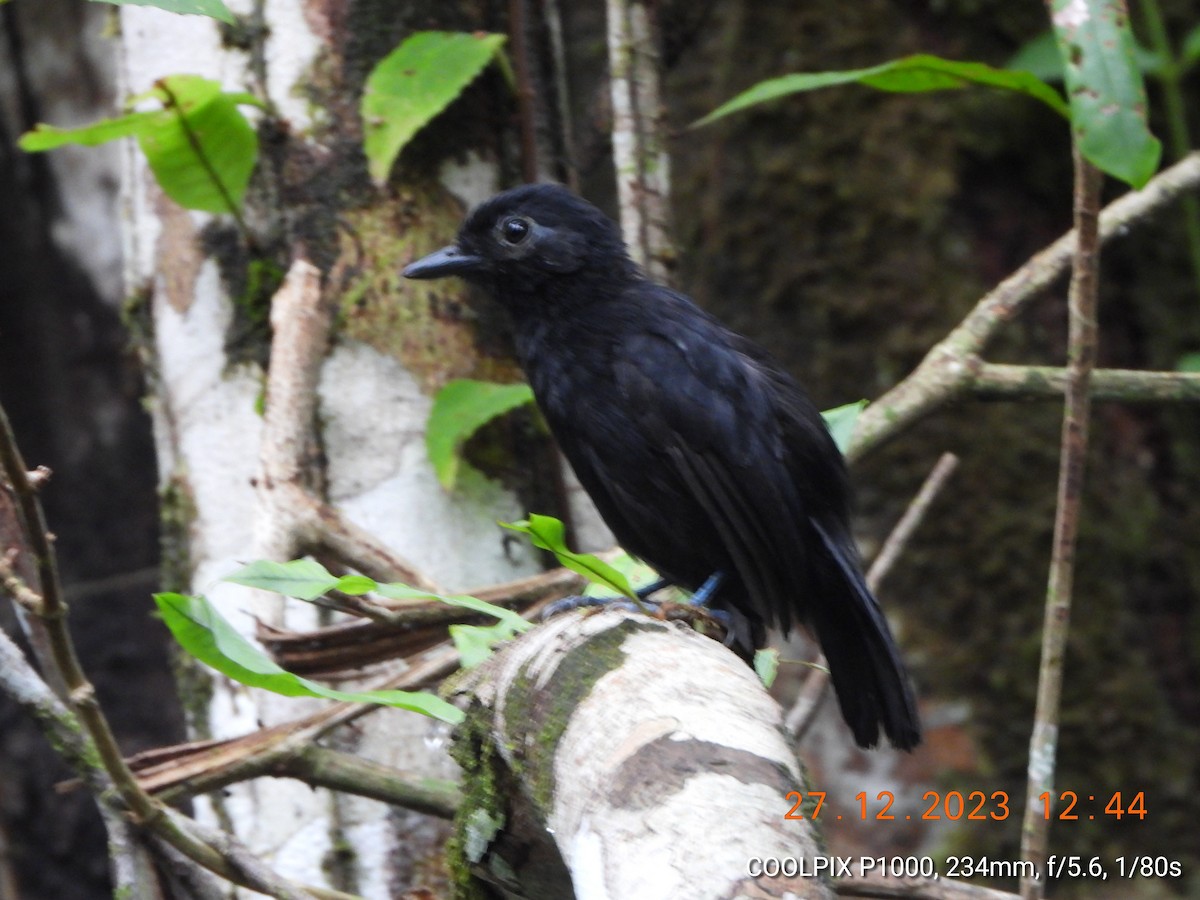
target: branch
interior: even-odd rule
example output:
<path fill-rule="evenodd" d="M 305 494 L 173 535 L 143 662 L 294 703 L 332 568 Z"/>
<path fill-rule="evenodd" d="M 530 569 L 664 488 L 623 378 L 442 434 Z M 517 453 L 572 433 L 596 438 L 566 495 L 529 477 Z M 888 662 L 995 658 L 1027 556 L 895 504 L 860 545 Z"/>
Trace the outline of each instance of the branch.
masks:
<path fill-rule="evenodd" d="M 318 383 L 332 325 L 332 306 L 323 296 L 320 271 L 308 261 L 296 259 L 272 301 L 271 320 L 273 332 L 261 447 L 255 520 L 255 554 L 259 558 L 281 561 L 324 549 L 349 566 L 379 581 L 401 581 L 431 591 L 436 587 L 405 560 L 322 500 L 306 481 L 313 457 L 312 438 Z"/>
<path fill-rule="evenodd" d="M 66 623 L 66 612 L 53 549 L 40 504 L 3 410 L 0 406 L 0 465 L 17 501 L 26 544 L 32 551 L 42 592 L 25 598 L 44 624 L 50 643 L 52 661 L 67 689 L 70 708 L 66 707 L 31 669 L 17 647 L 0 632 L 0 686 L 33 715 L 63 757 L 80 776 L 100 804 L 132 819 L 132 824 L 155 835 L 198 864 L 236 884 L 273 896 L 298 900 L 310 895 L 344 899 L 349 896 L 299 887 L 272 873 L 262 862 L 244 859 L 253 856 L 231 836 L 205 832 L 197 823 L 160 805 L 141 788 L 122 756 L 109 725 L 95 697 L 95 691 L 80 667 Z M 122 885 L 146 868 L 130 854 L 128 837 L 122 829 L 112 837 L 120 845 L 114 862 Z M 33 591 L 23 584 L 21 594 Z"/>
<path fill-rule="evenodd" d="M 1200 373 L 1123 370 L 1119 369 L 1094 369 L 1091 379 L 1091 399 L 1099 401 L 1117 401 L 1129 403 L 1175 401 L 1200 402 Z M 970 393 L 979 399 L 1039 399 L 1062 398 L 1068 389 L 1069 370 L 1065 368 L 987 363 L 981 362 L 970 379 Z"/>
<path fill-rule="evenodd" d="M 782 713 L 747 666 L 723 646 L 683 626 L 616 610 L 559 617 L 524 635 L 477 668 L 459 685 L 458 696 L 468 707 L 468 720 L 455 737 L 455 756 L 465 768 L 465 795 L 479 797 L 471 788 L 491 784 L 488 800 L 465 804 L 459 819 L 466 865 L 480 879 L 496 881 L 489 873 L 509 871 L 520 886 L 537 885 L 539 896 L 570 896 L 572 883 L 609 897 L 695 898 L 700 884 L 704 896 L 831 897 L 828 885 L 816 879 L 747 877 L 746 860 L 754 856 L 811 857 L 820 852 L 811 822 L 784 820 L 786 794 L 804 785 L 800 767 L 782 731 Z"/>
<path fill-rule="evenodd" d="M 1100 252 L 1097 222 L 1103 176 L 1075 146 L 1075 231 L 1077 240 L 1069 298 L 1069 357 L 1053 547 L 1046 601 L 1036 711 L 1030 744 L 1026 806 L 1022 832 L 1022 858 L 1033 862 L 1038 872 L 1045 870 L 1049 828 L 1049 820 L 1037 814 L 1039 794 L 1052 790 L 1058 738 L 1058 721 L 1062 687 L 1063 666 L 1073 588 L 1074 562 L 1088 442 L 1089 386 L 1097 352 L 1097 302 Z M 1040 878 L 1022 877 L 1022 896 L 1028 900 L 1044 896 L 1044 882 Z"/>
<path fill-rule="evenodd" d="M 882 444 L 950 400 L 969 393 L 973 365 L 999 328 L 1068 271 L 1076 238 L 1073 230 L 1039 253 L 980 300 L 978 304 L 948 336 L 932 348 L 914 372 L 865 409 L 859 419 L 847 456 L 852 462 Z M 1127 193 L 1107 207 L 1100 215 L 1099 238 L 1103 244 L 1185 195 L 1200 188 L 1200 151 L 1158 174 L 1143 189 Z"/>

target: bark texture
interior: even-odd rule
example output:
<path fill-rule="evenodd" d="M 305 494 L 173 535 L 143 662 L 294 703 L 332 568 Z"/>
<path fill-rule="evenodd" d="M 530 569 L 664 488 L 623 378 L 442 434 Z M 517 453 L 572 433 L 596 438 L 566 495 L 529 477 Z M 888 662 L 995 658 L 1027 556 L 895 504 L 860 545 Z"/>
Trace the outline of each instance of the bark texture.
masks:
<path fill-rule="evenodd" d="M 817 835 L 808 821 L 785 821 L 788 791 L 803 790 L 804 776 L 782 724 L 782 712 L 749 668 L 729 650 L 685 626 L 612 609 L 596 614 L 564 615 L 526 635 L 480 667 L 460 685 L 459 696 L 468 704 L 469 725 L 458 737 L 457 755 L 472 771 L 459 821 L 461 859 L 478 881 L 525 896 L 612 898 L 830 897 L 833 890 L 817 879 L 750 877 L 747 865 L 752 858 L 811 858 L 819 853 Z"/>

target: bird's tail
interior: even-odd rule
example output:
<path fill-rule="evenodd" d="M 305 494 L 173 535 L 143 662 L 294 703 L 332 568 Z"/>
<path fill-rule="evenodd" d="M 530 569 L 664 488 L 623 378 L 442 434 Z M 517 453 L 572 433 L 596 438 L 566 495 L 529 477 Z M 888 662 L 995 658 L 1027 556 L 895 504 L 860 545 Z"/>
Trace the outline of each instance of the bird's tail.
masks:
<path fill-rule="evenodd" d="M 834 568 L 821 579 L 822 595 L 808 604 L 810 621 L 826 658 L 836 696 L 844 718 L 860 746 L 871 747 L 878 743 L 881 727 L 893 746 L 903 750 L 912 750 L 921 740 L 920 725 L 913 694 L 906 671 L 882 610 L 866 585 L 860 566 L 848 538 L 840 540 L 814 521 L 814 525 L 830 555 Z"/>

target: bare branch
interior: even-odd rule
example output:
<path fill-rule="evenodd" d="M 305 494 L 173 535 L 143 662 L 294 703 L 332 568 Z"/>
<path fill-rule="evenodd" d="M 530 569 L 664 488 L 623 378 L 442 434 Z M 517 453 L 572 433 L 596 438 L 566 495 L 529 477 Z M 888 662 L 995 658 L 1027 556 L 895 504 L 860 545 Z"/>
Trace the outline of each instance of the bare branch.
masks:
<path fill-rule="evenodd" d="M 1097 369 L 1092 372 L 1091 397 L 1093 401 L 1118 401 L 1128 403 L 1141 403 L 1175 401 L 1200 402 L 1200 373 L 1106 369 Z M 1065 395 L 1069 378 L 1066 368 L 986 363 L 980 362 L 971 376 L 969 390 L 972 396 L 981 399 L 1059 399 Z"/>

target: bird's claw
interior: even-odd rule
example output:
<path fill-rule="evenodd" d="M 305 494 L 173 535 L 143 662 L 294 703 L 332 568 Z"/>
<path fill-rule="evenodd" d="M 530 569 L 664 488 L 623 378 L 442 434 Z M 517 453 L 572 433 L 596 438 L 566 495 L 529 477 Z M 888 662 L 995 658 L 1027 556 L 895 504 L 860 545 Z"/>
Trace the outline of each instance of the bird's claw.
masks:
<path fill-rule="evenodd" d="M 546 621 L 555 616 L 578 609 L 614 609 L 642 613 L 664 621 L 685 621 L 701 634 L 723 641 L 732 631 L 732 617 L 728 612 L 692 602 L 650 601 L 639 590 L 637 599 L 621 596 L 598 596 L 575 595 L 562 598 L 551 603 L 541 612 L 540 621 Z"/>

